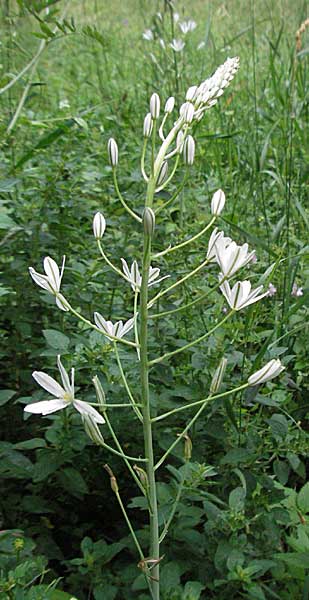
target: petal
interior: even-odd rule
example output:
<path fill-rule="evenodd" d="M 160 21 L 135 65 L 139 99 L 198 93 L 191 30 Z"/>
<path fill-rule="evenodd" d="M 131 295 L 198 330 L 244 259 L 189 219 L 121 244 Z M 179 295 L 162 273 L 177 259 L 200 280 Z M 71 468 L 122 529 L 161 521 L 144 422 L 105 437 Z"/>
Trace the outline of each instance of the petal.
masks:
<path fill-rule="evenodd" d="M 82 416 L 85 415 L 90 417 L 93 421 L 97 423 L 103 424 L 106 422 L 105 421 L 102 415 L 100 415 L 98 411 L 91 406 L 85 402 L 80 400 L 74 400 L 73 404 L 76 409 Z"/>
<path fill-rule="evenodd" d="M 70 310 L 70 309 L 66 300 L 62 294 L 57 293 L 56 300 L 57 307 L 66 312 Z"/>
<path fill-rule="evenodd" d="M 126 263 L 125 259 L 121 258 L 122 265 L 123 271 L 127 278 L 131 281 L 131 274 L 129 270 L 127 262 Z"/>
<path fill-rule="evenodd" d="M 44 289 L 50 292 L 54 292 L 50 284 L 46 275 L 45 276 L 38 273 L 31 267 L 30 266 L 29 271 L 29 272 L 31 276 L 35 283 Z"/>
<path fill-rule="evenodd" d="M 122 328 L 121 335 L 121 337 L 122 337 L 132 329 L 134 324 L 135 319 L 134 317 L 130 319 L 125 323 L 124 324 Z"/>
<path fill-rule="evenodd" d="M 65 391 L 56 380 L 47 374 L 43 372 L 39 372 L 35 371 L 32 375 L 38 384 L 51 394 L 57 398 L 61 398 L 65 393 Z"/>
<path fill-rule="evenodd" d="M 244 302 L 238 309 L 247 307 L 248 306 L 260 300 L 266 296 L 268 296 L 268 291 L 260 295 L 255 297 L 250 297 L 252 298 Z"/>
<path fill-rule="evenodd" d="M 45 257 L 43 264 L 44 264 L 44 270 L 46 274 L 51 285 L 55 291 L 59 291 L 61 282 L 59 270 L 58 266 L 54 260 L 50 257 Z"/>
<path fill-rule="evenodd" d="M 167 275 L 157 280 L 153 281 L 152 280 L 149 284 L 148 282 L 148 287 L 150 287 L 154 285 L 159 283 L 167 278 L 171 277 L 169 276 L 171 275 Z"/>
<path fill-rule="evenodd" d="M 69 404 L 61 398 L 57 398 L 59 399 L 38 402 L 27 405 L 24 409 L 25 412 L 29 412 L 34 414 L 38 414 L 47 415 L 62 409 L 66 407 Z"/>
<path fill-rule="evenodd" d="M 107 332 L 107 327 L 106 322 L 104 318 L 100 313 L 96 312 L 94 314 L 94 320 L 97 327 L 105 332 Z"/>
<path fill-rule="evenodd" d="M 61 358 L 59 354 L 57 357 L 57 363 L 58 369 L 60 373 L 62 382 L 65 390 L 73 399 L 74 395 L 74 389 L 72 389 L 70 381 L 69 376 L 66 370 L 63 366 L 61 362 Z"/>

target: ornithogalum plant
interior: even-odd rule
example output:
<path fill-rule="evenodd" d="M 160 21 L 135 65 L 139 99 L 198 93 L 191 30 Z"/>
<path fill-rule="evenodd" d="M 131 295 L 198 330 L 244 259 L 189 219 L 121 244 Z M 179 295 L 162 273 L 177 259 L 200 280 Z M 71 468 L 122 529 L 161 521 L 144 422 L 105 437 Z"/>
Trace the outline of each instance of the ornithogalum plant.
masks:
<path fill-rule="evenodd" d="M 153 366 L 190 348 L 206 339 L 233 315 L 265 297 L 269 292 L 262 292 L 262 286 L 252 289 L 250 281 L 246 280 L 230 283 L 238 271 L 251 262 L 255 252 L 249 252 L 247 243 L 240 246 L 216 228 L 211 231 L 206 258 L 192 271 L 170 284 L 154 263 L 195 242 L 211 228 L 224 208 L 226 194 L 220 189 L 215 192 L 211 201 L 211 218 L 205 227 L 195 235 L 153 254 L 152 241 L 157 220 L 162 210 L 174 202 L 187 180 L 187 167 L 194 162 L 195 144 L 192 134 L 204 115 L 218 100 L 237 72 L 239 64 L 238 58 L 230 58 L 216 70 L 213 76 L 188 90 L 185 102 L 174 119 L 175 101 L 171 96 L 166 102 L 162 120 L 159 94 L 155 93 L 151 96 L 149 113 L 145 117 L 143 128 L 144 141 L 141 158 L 141 171 L 146 184 L 144 211 L 138 215 L 126 202 L 119 189 L 117 177 L 118 159 L 118 147 L 114 138 L 108 141 L 108 151 L 116 192 L 124 208 L 143 232 L 143 245 L 139 261 L 122 259 L 122 265 L 116 266 L 106 253 L 103 242 L 107 222 L 99 211 L 93 218 L 93 230 L 100 254 L 112 270 L 131 286 L 133 293 L 133 315 L 128 321 L 114 323 L 105 319 L 101 313 L 95 311 L 93 322 L 84 318 L 60 292 L 61 282 L 64 272 L 64 260 L 60 271 L 54 260 L 47 256 L 44 260 L 44 274 L 40 274 L 30 267 L 30 273 L 35 283 L 54 296 L 58 307 L 64 311 L 69 311 L 91 328 L 102 334 L 113 344 L 115 356 L 128 400 L 118 404 L 107 404 L 101 382 L 96 376 L 93 380 L 98 402 L 91 405 L 75 397 L 74 386 L 74 369 L 70 379 L 58 356 L 58 364 L 62 385 L 45 373 L 35 371 L 33 375 L 38 384 L 55 398 L 25 406 L 25 411 L 47 415 L 70 406 L 80 413 L 87 433 L 94 442 L 122 458 L 134 480 L 147 502 L 149 518 L 149 547 L 145 553 L 136 535 L 121 498 L 116 478 L 111 468 L 106 464 L 112 487 L 134 540 L 139 556 L 139 565 L 148 583 L 150 596 L 154 600 L 160 599 L 160 564 L 163 558 L 159 548 L 167 533 L 176 510 L 183 484 L 181 484 L 169 517 L 161 531 L 159 527 L 156 481 L 158 470 L 179 442 L 184 441 L 186 462 L 190 460 L 191 450 L 190 429 L 208 404 L 217 398 L 266 382 L 279 374 L 284 368 L 278 359 L 273 359 L 236 388 L 219 393 L 227 360 L 223 358 L 214 373 L 208 393 L 200 400 L 161 414 L 152 415 L 149 394 L 149 372 Z M 208 331 L 197 338 L 161 356 L 149 358 L 148 331 L 156 319 L 184 310 L 205 299 L 209 292 L 202 294 L 188 304 L 184 303 L 172 310 L 154 313 L 153 307 L 165 300 L 165 296 L 208 265 L 217 266 L 218 283 L 212 291 L 222 292 L 230 308 Z M 110 409 L 132 408 L 143 432 L 144 447 L 139 458 L 127 455 L 110 421 Z M 189 408 L 197 411 L 163 455 L 155 463 L 154 452 L 156 423 Z M 118 351 L 118 344 L 124 344 L 135 353 L 139 365 L 140 381 L 138 398 L 132 394 Z M 156 205 L 160 192 L 168 186 L 182 161 L 185 166 L 185 177 L 177 190 L 163 203 Z M 101 428 L 109 428 L 113 443 L 112 447 L 104 441 Z M 152 288 L 160 283 L 160 290 L 152 293 Z M 130 333 L 134 340 L 127 339 Z"/>

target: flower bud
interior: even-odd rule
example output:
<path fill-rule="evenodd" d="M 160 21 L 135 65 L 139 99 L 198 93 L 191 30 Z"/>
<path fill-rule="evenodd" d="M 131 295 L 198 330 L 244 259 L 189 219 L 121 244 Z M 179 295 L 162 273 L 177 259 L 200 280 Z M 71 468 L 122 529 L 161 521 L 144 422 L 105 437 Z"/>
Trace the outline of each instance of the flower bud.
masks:
<path fill-rule="evenodd" d="M 147 490 L 149 487 L 149 483 L 147 474 L 145 470 L 141 468 L 136 465 L 133 466 L 135 467 L 133 467 L 137 474 L 141 482 L 141 483 L 145 490 Z"/>
<path fill-rule="evenodd" d="M 281 363 L 280 359 L 272 359 L 265 365 L 259 370 L 253 374 L 248 378 L 248 382 L 250 386 L 261 384 L 266 382 L 278 376 L 285 368 Z"/>
<path fill-rule="evenodd" d="M 109 161 L 112 168 L 116 168 L 118 164 L 118 147 L 116 141 L 112 138 L 110 138 L 108 142 L 108 149 Z"/>
<path fill-rule="evenodd" d="M 143 128 L 143 134 L 144 138 L 148 138 L 151 136 L 153 125 L 152 116 L 151 118 L 151 113 L 147 113 L 147 115 L 145 116 Z"/>
<path fill-rule="evenodd" d="M 153 210 L 149 207 L 144 208 L 143 217 L 143 222 L 144 230 L 145 234 L 151 237 L 153 236 L 155 225 L 155 214 Z"/>
<path fill-rule="evenodd" d="M 211 205 L 211 213 L 214 215 L 220 215 L 224 207 L 225 203 L 225 196 L 224 192 L 220 189 L 214 193 L 214 194 L 212 198 Z"/>
<path fill-rule="evenodd" d="M 160 112 L 160 98 L 158 94 L 157 93 L 153 93 L 150 100 L 150 112 L 153 120 L 154 119 L 158 119 Z"/>
<path fill-rule="evenodd" d="M 96 395 L 98 403 L 100 406 L 101 412 L 107 411 L 106 410 L 105 393 L 98 377 L 96 375 L 92 380 L 96 391 Z"/>
<path fill-rule="evenodd" d="M 198 87 L 196 86 L 192 86 L 188 88 L 186 95 L 186 100 L 189 101 L 193 101 L 195 98 Z"/>
<path fill-rule="evenodd" d="M 161 166 L 158 177 L 157 181 L 157 185 L 160 186 L 165 180 L 167 175 L 168 169 L 168 165 L 167 161 L 164 161 Z"/>
<path fill-rule="evenodd" d="M 104 467 L 110 477 L 110 482 L 112 491 L 117 495 L 119 490 L 116 478 L 108 464 L 105 464 Z"/>
<path fill-rule="evenodd" d="M 91 417 L 87 415 L 83 415 L 83 417 L 82 417 L 85 430 L 86 433 L 93 442 L 98 445 L 103 445 L 104 443 L 104 439 L 97 424 Z"/>
<path fill-rule="evenodd" d="M 195 142 L 192 136 L 190 134 L 186 139 L 184 143 L 183 150 L 183 155 L 184 161 L 186 165 L 190 166 L 192 165 L 194 161 L 195 149 Z"/>
<path fill-rule="evenodd" d="M 192 121 L 194 116 L 195 108 L 194 110 L 194 105 L 190 102 L 186 102 L 181 106 L 180 111 L 180 116 L 184 118 L 185 123 L 190 124 Z"/>
<path fill-rule="evenodd" d="M 227 363 L 227 358 L 223 357 L 213 376 L 210 387 L 210 394 L 214 394 L 218 392 L 221 386 Z"/>
<path fill-rule="evenodd" d="M 175 98 L 170 96 L 166 102 L 164 110 L 165 113 L 169 114 L 173 111 L 175 104 Z"/>
<path fill-rule="evenodd" d="M 185 434 L 184 437 L 185 442 L 184 445 L 184 454 L 185 460 L 189 461 L 191 459 L 192 453 L 192 442 L 188 434 Z"/>
<path fill-rule="evenodd" d="M 93 232 L 96 239 L 101 239 L 105 231 L 106 226 L 106 222 L 104 216 L 99 212 L 97 212 L 94 217 L 93 220 Z"/>
<path fill-rule="evenodd" d="M 177 153 L 179 154 L 182 152 L 183 148 L 184 138 L 184 134 L 182 130 L 178 133 L 177 137 L 176 142 Z"/>

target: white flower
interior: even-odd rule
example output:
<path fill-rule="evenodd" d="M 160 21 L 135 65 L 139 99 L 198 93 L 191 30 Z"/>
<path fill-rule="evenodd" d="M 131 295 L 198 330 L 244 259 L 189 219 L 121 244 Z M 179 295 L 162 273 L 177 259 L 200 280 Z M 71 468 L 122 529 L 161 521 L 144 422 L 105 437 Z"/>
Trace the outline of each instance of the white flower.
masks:
<path fill-rule="evenodd" d="M 274 296 L 277 292 L 277 288 L 271 283 L 269 283 L 268 288 L 268 296 Z"/>
<path fill-rule="evenodd" d="M 291 295 L 295 297 L 299 297 L 303 296 L 303 289 L 302 287 L 298 287 L 298 286 L 294 281 L 292 288 L 292 290 Z"/>
<path fill-rule="evenodd" d="M 104 424 L 105 420 L 94 408 L 85 402 L 75 398 L 74 391 L 74 368 L 71 372 L 71 382 L 67 372 L 64 368 L 58 354 L 57 363 L 62 382 L 62 386 L 52 377 L 45 373 L 36 371 L 32 374 L 37 383 L 53 396 L 56 398 L 27 405 L 23 410 L 35 414 L 48 415 L 71 405 L 84 417 L 88 417 L 96 423 Z"/>
<path fill-rule="evenodd" d="M 223 191 L 224 190 L 218 189 L 214 194 L 212 198 L 211 205 L 211 213 L 214 215 L 220 215 L 224 207 L 225 203 L 225 195 Z"/>
<path fill-rule="evenodd" d="M 259 370 L 250 376 L 248 380 L 249 385 L 255 385 L 259 384 L 264 383 L 278 376 L 285 368 L 281 363 L 280 359 L 272 359 L 265 365 Z"/>
<path fill-rule="evenodd" d="M 204 48 L 206 44 L 205 45 L 205 41 L 202 41 L 198 44 L 197 49 L 198 51 L 203 49 Z"/>
<path fill-rule="evenodd" d="M 164 41 L 161 37 L 159 40 L 159 43 L 162 49 L 165 50 L 166 46 Z"/>
<path fill-rule="evenodd" d="M 70 108 L 70 104 L 68 100 L 69 99 L 63 99 L 59 101 L 59 108 L 60 110 L 65 109 L 66 109 Z"/>
<path fill-rule="evenodd" d="M 216 255 L 217 261 L 220 267 L 221 271 L 225 277 L 230 277 L 236 273 L 239 269 L 247 264 L 252 258 L 254 251 L 248 254 L 248 244 L 246 243 L 241 246 L 239 246 L 233 241 L 226 245 L 224 238 L 217 238 L 215 245 Z"/>
<path fill-rule="evenodd" d="M 191 32 L 195 29 L 197 25 L 195 21 L 193 20 L 187 20 L 189 21 L 184 21 L 181 23 L 179 23 L 179 26 L 183 34 L 185 35 L 189 32 Z"/>
<path fill-rule="evenodd" d="M 174 22 L 177 23 L 179 21 L 180 17 L 179 13 L 175 12 L 174 15 Z"/>
<path fill-rule="evenodd" d="M 110 138 L 108 142 L 108 153 L 110 165 L 111 165 L 113 169 L 117 167 L 118 163 L 118 146 L 116 141 L 112 138 Z"/>
<path fill-rule="evenodd" d="M 228 281 L 223 281 L 221 285 L 220 284 L 220 289 L 225 297 L 230 307 L 235 310 L 240 310 L 258 301 L 269 294 L 267 292 L 260 294 L 264 286 L 260 286 L 254 290 L 251 290 L 251 282 L 247 280 L 244 281 L 237 281 L 231 290 L 230 286 Z M 219 281 L 223 280 L 223 275 L 221 272 L 219 276 Z"/>
<path fill-rule="evenodd" d="M 194 106 L 191 102 L 187 101 L 180 107 L 180 109 L 179 113 L 181 117 L 183 117 L 185 123 L 190 124 L 192 121 L 194 117 L 194 110 L 195 112 Z"/>
<path fill-rule="evenodd" d="M 160 98 L 158 94 L 157 93 L 153 93 L 150 99 L 150 111 L 152 119 L 158 119 L 160 114 Z"/>
<path fill-rule="evenodd" d="M 63 260 L 60 273 L 57 263 L 49 256 L 44 258 L 43 265 L 44 267 L 45 275 L 40 274 L 35 271 L 34 268 L 30 267 L 29 270 L 30 275 L 37 285 L 51 293 L 56 296 L 56 303 L 59 308 L 64 311 L 68 311 L 69 309 L 67 304 L 64 298 L 60 293 L 60 287 L 64 269 L 65 261 L 65 257 L 63 257 Z"/>
<path fill-rule="evenodd" d="M 195 143 L 194 138 L 190 135 L 189 134 L 185 140 L 183 150 L 183 156 L 185 164 L 189 166 L 192 166 L 194 161 L 195 151 Z"/>
<path fill-rule="evenodd" d="M 185 45 L 185 42 L 181 40 L 177 39 L 173 39 L 172 43 L 170 43 L 170 47 L 176 52 L 180 52 L 184 49 Z"/>
<path fill-rule="evenodd" d="M 128 321 L 124 323 L 121 321 L 119 321 L 114 324 L 110 321 L 106 321 L 100 313 L 96 312 L 94 314 L 94 319 L 96 326 L 107 334 L 107 337 L 112 337 L 120 339 L 133 328 L 134 322 L 134 318 L 129 319 Z"/>
<path fill-rule="evenodd" d="M 104 217 L 101 212 L 97 212 L 94 217 L 93 220 L 93 232 L 96 239 L 101 239 L 105 231 L 106 226 L 106 222 Z"/>
<path fill-rule="evenodd" d="M 207 257 L 208 261 L 215 262 L 216 262 L 217 258 L 216 247 L 216 243 L 219 239 L 223 241 L 225 246 L 229 245 L 232 241 L 230 237 L 225 237 L 223 231 L 219 231 L 216 227 L 212 233 L 209 240 L 208 245 Z"/>
<path fill-rule="evenodd" d="M 153 33 L 150 29 L 146 29 L 143 33 L 142 35 L 143 39 L 144 39 L 148 41 L 152 41 L 154 38 Z"/>
<path fill-rule="evenodd" d="M 224 90 L 230 83 L 234 77 L 239 67 L 239 60 L 238 56 L 233 58 L 229 58 L 221 65 L 220 65 L 212 76 L 201 83 L 198 88 L 196 99 L 196 106 L 201 112 L 201 114 L 216 103 L 218 98 L 223 94 Z"/>
<path fill-rule="evenodd" d="M 128 282 L 131 283 L 131 288 L 132 286 L 133 291 L 139 291 L 141 287 L 142 281 L 142 276 L 141 276 L 137 262 L 134 260 L 131 266 L 130 270 L 127 263 L 122 257 L 121 259 L 124 273 Z M 160 268 L 153 268 L 151 265 L 149 268 L 149 272 L 148 287 L 158 283 L 170 276 L 169 275 L 162 277 L 158 279 L 160 272 Z"/>

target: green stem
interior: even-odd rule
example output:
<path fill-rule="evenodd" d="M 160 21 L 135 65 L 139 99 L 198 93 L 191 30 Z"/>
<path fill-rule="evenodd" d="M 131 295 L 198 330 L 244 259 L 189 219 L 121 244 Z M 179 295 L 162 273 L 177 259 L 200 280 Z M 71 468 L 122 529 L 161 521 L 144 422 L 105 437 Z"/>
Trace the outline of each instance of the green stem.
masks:
<path fill-rule="evenodd" d="M 168 519 L 161 534 L 159 540 L 161 544 L 168 532 L 170 526 L 175 514 L 180 500 L 184 485 L 187 471 L 187 467 L 188 463 L 186 460 L 185 470 L 178 488 L 177 494 L 172 508 Z"/>
<path fill-rule="evenodd" d="M 97 242 L 100 253 L 101 254 L 103 258 L 113 271 L 115 272 L 124 279 L 126 280 L 124 281 L 128 281 L 127 277 L 126 277 L 122 271 L 111 262 L 105 253 L 102 247 L 101 242 L 98 238 Z"/>
<path fill-rule="evenodd" d="M 137 354 L 139 361 L 140 359 L 139 343 L 138 328 L 137 318 L 138 314 L 138 296 L 139 292 L 137 288 L 135 291 L 134 300 L 134 327 L 135 341 L 137 349 Z"/>
<path fill-rule="evenodd" d="M 235 310 L 232 309 L 224 318 L 211 329 L 201 336 L 197 338 L 191 342 L 181 347 L 174 351 L 165 354 L 160 357 L 149 362 L 149 366 L 151 366 L 175 355 L 186 350 L 202 341 L 208 337 L 225 322 L 228 318 L 234 314 Z"/>
<path fill-rule="evenodd" d="M 116 492 L 115 494 L 127 524 L 135 544 L 141 560 L 145 560 L 145 558 L 143 552 L 135 534 L 134 529 L 127 514 L 126 510 L 122 502 L 119 492 Z"/>
<path fill-rule="evenodd" d="M 123 370 L 116 343 L 114 343 L 114 347 L 118 366 L 124 385 L 129 397 L 130 398 L 132 407 L 136 415 L 141 422 L 143 422 L 143 418 L 141 413 L 137 406 L 137 405 L 132 394 L 126 378 L 125 374 Z"/>
<path fill-rule="evenodd" d="M 168 253 L 176 251 L 195 241 L 205 233 L 212 225 L 216 219 L 216 216 L 213 216 L 211 220 L 199 233 L 183 242 L 172 247 L 170 247 L 163 251 L 154 255 L 154 259 L 155 258 L 161 257 Z"/>
<path fill-rule="evenodd" d="M 175 161 L 173 168 L 169 176 L 163 183 L 160 187 L 156 188 L 156 193 L 157 193 L 163 190 L 173 178 L 177 169 L 177 168 L 179 161 L 180 156 L 178 154 Z"/>
<path fill-rule="evenodd" d="M 171 197 L 171 198 L 162 205 L 160 206 L 154 211 L 156 215 L 166 208 L 175 201 L 178 196 L 183 189 L 186 183 L 188 178 L 187 174 L 186 174 L 182 181 L 182 182 L 179 187 Z"/>
<path fill-rule="evenodd" d="M 116 173 L 116 169 L 113 169 L 113 177 L 115 189 L 118 197 L 121 203 L 127 212 L 136 220 L 141 224 L 142 220 L 134 211 L 132 211 L 125 201 L 119 189 Z"/>
<path fill-rule="evenodd" d="M 160 298 L 190 278 L 196 274 L 209 263 L 208 259 L 205 259 L 201 264 L 192 271 L 188 273 L 182 278 L 164 290 L 160 291 L 155 297 L 150 300 L 148 307 L 149 308 Z"/>
<path fill-rule="evenodd" d="M 147 458 L 142 458 L 132 457 L 121 452 L 116 450 L 104 442 L 101 442 L 100 445 L 108 450 L 112 453 L 116 455 L 122 457 L 120 458 L 125 458 L 129 461 L 136 462 L 141 462 L 148 463 Z"/>
<path fill-rule="evenodd" d="M 167 316 L 171 314 L 173 314 L 186 310 L 191 307 L 206 299 L 209 296 L 217 289 L 219 288 L 222 283 L 223 282 L 220 282 L 213 288 L 204 293 L 194 300 L 175 309 L 149 315 L 149 318 L 154 319 Z"/>

